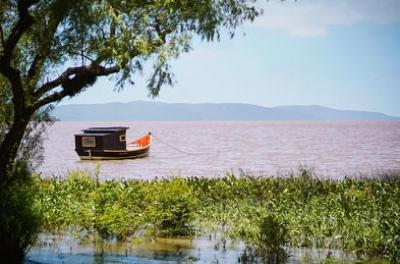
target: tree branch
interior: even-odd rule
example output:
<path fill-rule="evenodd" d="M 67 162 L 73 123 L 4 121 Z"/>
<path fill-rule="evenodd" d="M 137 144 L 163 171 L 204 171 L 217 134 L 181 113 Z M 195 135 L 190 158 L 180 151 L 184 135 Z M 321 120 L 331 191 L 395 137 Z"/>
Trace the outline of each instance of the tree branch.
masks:
<path fill-rule="evenodd" d="M 88 68 L 85 66 L 81 66 L 77 67 L 70 67 L 68 68 L 57 78 L 44 84 L 33 93 L 34 98 L 39 98 L 43 95 L 50 91 L 51 89 L 56 88 L 56 87 L 61 85 L 63 81 L 66 81 L 69 77 L 70 76 L 78 73 L 82 71 L 86 68 Z"/>
<path fill-rule="evenodd" d="M 2 25 L 0 23 L 0 39 L 2 47 L 4 47 L 4 34 Z"/>
<path fill-rule="evenodd" d="M 67 51 L 71 54 L 72 54 L 82 57 L 80 58 L 84 58 L 90 61 L 91 62 L 95 62 L 96 60 L 84 54 L 85 53 L 80 53 L 72 51 Z"/>
<path fill-rule="evenodd" d="M 61 91 L 55 92 L 39 100 L 34 104 L 30 106 L 30 109 L 34 111 L 45 105 L 59 101 L 67 96 L 72 96 L 82 91 L 86 87 L 93 84 L 98 76 L 106 76 L 120 71 L 120 67 L 118 66 L 107 67 L 95 65 L 90 66 L 72 67 L 68 69 L 56 79 L 52 81 L 48 82 L 43 85 L 38 90 L 37 98 L 52 90 L 54 88 L 61 85 L 63 89 Z M 71 78 L 69 77 L 74 76 Z"/>
<path fill-rule="evenodd" d="M 17 6 L 19 17 L 18 21 L 5 41 L 3 47 L 3 53 L 0 57 L 0 73 L 4 74 L 8 78 L 10 82 L 13 95 L 13 101 L 15 112 L 15 118 L 23 118 L 24 114 L 25 107 L 24 92 L 21 79 L 20 70 L 14 69 L 11 65 L 11 59 L 15 48 L 22 35 L 26 32 L 33 23 L 33 19 L 28 10 L 32 5 L 36 4 L 40 0 L 19 0 Z"/>
<path fill-rule="evenodd" d="M 170 32 L 167 31 L 162 29 L 160 25 L 161 24 L 159 20 L 156 17 L 155 20 L 154 28 L 157 33 L 159 37 L 163 42 L 164 43 L 166 43 L 166 37 Z"/>
<path fill-rule="evenodd" d="M 48 56 L 50 52 L 51 45 L 58 27 L 63 19 L 63 15 L 59 15 L 59 12 L 52 12 L 49 16 L 49 20 L 46 27 L 43 29 L 42 38 L 39 44 L 39 47 L 28 71 L 28 80 L 35 79 L 37 81 L 39 73 L 38 72 L 41 68 L 45 60 Z"/>
<path fill-rule="evenodd" d="M 9 65 L 14 49 L 21 37 L 23 33 L 27 31 L 27 29 L 34 23 L 33 18 L 30 14 L 28 10 L 31 6 L 39 2 L 39 0 L 19 0 L 17 8 L 18 8 L 19 18 L 18 22 L 12 30 L 9 36 L 5 42 L 4 47 L 3 54 L 1 62 Z"/>

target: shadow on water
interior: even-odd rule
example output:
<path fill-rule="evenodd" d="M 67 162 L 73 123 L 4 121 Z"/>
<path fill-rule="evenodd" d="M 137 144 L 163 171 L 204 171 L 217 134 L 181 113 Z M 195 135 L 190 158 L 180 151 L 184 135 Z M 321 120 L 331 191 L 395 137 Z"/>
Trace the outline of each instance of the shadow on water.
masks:
<path fill-rule="evenodd" d="M 234 263 L 241 252 L 236 249 L 229 249 L 224 252 L 217 250 L 215 241 L 203 239 L 171 238 L 143 239 L 135 239 L 125 242 L 118 242 L 114 240 L 104 240 L 97 238 L 90 237 L 84 238 L 78 238 L 68 233 L 58 235 L 48 234 L 41 234 L 36 245 L 31 249 L 27 255 L 25 263 L 145 263 L 192 263 L 199 260 L 209 263 Z"/>
<path fill-rule="evenodd" d="M 225 263 L 229 264 L 240 263 L 240 259 L 245 249 L 243 243 L 231 243 L 224 249 L 220 241 L 217 239 L 194 238 L 196 239 L 182 238 L 132 239 L 126 242 L 118 242 L 115 240 L 105 240 L 87 235 L 66 233 L 58 234 L 43 233 L 39 235 L 38 241 L 34 247 L 28 252 L 25 262 L 27 264 L 35 264 L 37 263 L 50 264 L 73 263 L 71 264 L 86 263 L 136 263 L 140 264 L 191 263 L 211 263 L 220 264 Z M 326 258 L 328 251 L 324 250 L 310 249 L 289 249 L 290 257 L 286 263 L 294 264 L 307 263 L 319 263 Z M 340 259 L 351 259 L 353 258 L 340 251 L 330 251 L 330 255 Z"/>

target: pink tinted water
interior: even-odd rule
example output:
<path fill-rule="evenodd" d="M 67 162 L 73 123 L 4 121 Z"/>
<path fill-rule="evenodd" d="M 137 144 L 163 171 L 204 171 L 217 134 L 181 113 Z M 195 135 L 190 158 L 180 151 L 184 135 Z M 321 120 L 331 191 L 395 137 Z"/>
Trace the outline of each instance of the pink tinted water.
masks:
<path fill-rule="evenodd" d="M 43 176 L 64 175 L 68 170 L 83 169 L 94 172 L 97 163 L 100 167 L 100 176 L 103 180 L 119 178 L 139 178 L 148 179 L 157 177 L 180 176 L 200 176 L 213 177 L 222 175 L 227 171 L 237 171 L 241 169 L 254 175 L 270 175 L 283 174 L 290 170 L 297 170 L 300 165 L 313 168 L 319 176 L 326 177 L 341 178 L 347 175 L 365 174 L 370 175 L 383 170 L 400 170 L 400 122 L 371 122 L 291 121 L 274 122 L 268 121 L 252 122 L 216 122 L 191 122 L 57 122 L 48 129 L 45 145 L 45 161 L 39 169 Z M 150 131 L 155 135 L 149 158 L 117 161 L 80 161 L 74 150 L 74 134 L 89 126 L 130 126 L 126 137 L 131 140 Z M 183 152 L 178 151 L 166 145 L 162 141 L 172 145 Z M 183 154 L 187 152 L 194 155 Z"/>

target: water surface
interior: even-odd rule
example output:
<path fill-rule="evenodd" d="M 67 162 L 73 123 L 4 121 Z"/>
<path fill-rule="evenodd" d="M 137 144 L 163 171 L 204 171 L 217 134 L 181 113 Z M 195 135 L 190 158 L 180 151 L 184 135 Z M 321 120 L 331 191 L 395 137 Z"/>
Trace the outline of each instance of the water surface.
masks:
<path fill-rule="evenodd" d="M 213 237 L 207 238 L 165 238 L 139 239 L 131 241 L 122 242 L 102 240 L 84 239 L 80 239 L 68 233 L 62 234 L 55 234 L 43 233 L 39 235 L 37 243 L 31 248 L 26 257 L 25 264 L 60 264 L 65 263 L 78 264 L 85 263 L 85 264 L 116 263 L 159 264 L 187 263 L 212 264 L 240 264 L 239 258 L 241 258 L 245 248 L 243 242 L 228 242 L 225 248 L 222 245 L 220 238 Z M 354 254 L 342 252 L 344 251 L 322 249 L 286 248 L 287 251 L 290 256 L 286 263 L 288 264 L 315 263 L 321 263 L 329 254 L 334 257 L 341 260 L 345 263 L 349 260 L 354 260 Z"/>
<path fill-rule="evenodd" d="M 270 175 L 283 174 L 290 170 L 296 170 L 300 165 L 312 168 L 322 177 L 342 178 L 346 175 L 363 174 L 372 175 L 375 171 L 400 169 L 400 122 L 396 121 L 263 121 L 256 122 L 252 121 L 241 122 L 235 121 L 225 122 L 221 121 L 165 122 L 57 122 L 48 129 L 45 145 L 45 161 L 39 170 L 43 175 L 64 175 L 68 170 L 83 169 L 93 171 L 97 163 L 100 167 L 100 179 L 131 178 L 142 178 L 146 179 L 171 176 L 199 176 L 216 177 L 227 171 L 237 171 L 241 169 L 254 175 Z M 132 139 L 151 131 L 155 136 L 149 157 L 143 159 L 114 161 L 80 161 L 74 150 L 74 135 L 89 126 L 129 126 L 127 138 Z M 172 148 L 164 143 L 172 145 L 179 150 Z"/>

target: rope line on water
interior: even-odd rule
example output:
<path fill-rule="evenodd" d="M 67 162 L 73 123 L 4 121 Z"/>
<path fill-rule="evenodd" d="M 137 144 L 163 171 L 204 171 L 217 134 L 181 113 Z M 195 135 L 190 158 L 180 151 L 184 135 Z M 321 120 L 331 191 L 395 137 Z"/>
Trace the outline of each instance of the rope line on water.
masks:
<path fill-rule="evenodd" d="M 184 154 L 193 156 L 198 155 L 202 154 L 200 153 L 193 153 L 187 152 L 175 147 L 172 145 L 166 142 L 160 138 L 154 135 L 154 133 L 152 133 L 152 136 L 159 141 L 169 147 L 175 150 L 176 151 L 177 151 Z"/>
<path fill-rule="evenodd" d="M 176 151 L 186 155 L 195 156 L 206 155 L 210 155 L 210 152 L 205 153 L 203 152 L 193 153 L 182 150 L 168 143 L 155 135 L 153 134 L 155 133 L 151 133 L 152 136 L 160 142 L 169 147 L 175 150 Z M 219 150 L 221 151 L 215 151 L 212 153 L 216 154 L 227 153 L 231 153 L 235 151 L 231 150 L 227 150 L 223 151 Z"/>

